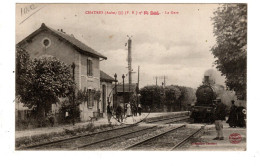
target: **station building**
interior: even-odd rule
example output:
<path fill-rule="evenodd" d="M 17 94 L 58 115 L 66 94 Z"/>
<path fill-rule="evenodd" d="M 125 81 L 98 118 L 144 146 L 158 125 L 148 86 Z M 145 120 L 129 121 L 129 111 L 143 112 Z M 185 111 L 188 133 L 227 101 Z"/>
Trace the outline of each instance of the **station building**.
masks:
<path fill-rule="evenodd" d="M 75 65 L 75 79 L 76 85 L 78 89 L 86 89 L 89 94 L 89 100 L 84 104 L 80 105 L 81 112 L 80 117 L 81 121 L 87 121 L 90 117 L 95 116 L 102 116 L 106 111 L 107 100 L 109 99 L 109 94 L 112 90 L 113 78 L 108 75 L 100 70 L 100 61 L 108 59 L 106 57 L 88 46 L 77 39 L 71 34 L 67 34 L 61 29 L 55 30 L 49 27 L 42 23 L 39 29 L 35 31 L 18 43 L 17 46 L 21 47 L 26 50 L 29 54 L 31 58 L 39 58 L 43 56 L 51 56 L 55 57 L 59 60 L 62 61 L 70 66 L 74 63 Z M 16 117 L 24 118 L 25 116 L 23 110 L 27 110 L 23 106 L 23 104 L 16 101 L 16 108 L 17 112 Z M 93 93 L 97 91 L 101 91 L 101 96 L 99 101 L 94 99 Z M 56 104 L 52 104 L 51 110 L 55 112 L 60 107 Z M 109 100 L 113 102 L 113 98 Z"/>

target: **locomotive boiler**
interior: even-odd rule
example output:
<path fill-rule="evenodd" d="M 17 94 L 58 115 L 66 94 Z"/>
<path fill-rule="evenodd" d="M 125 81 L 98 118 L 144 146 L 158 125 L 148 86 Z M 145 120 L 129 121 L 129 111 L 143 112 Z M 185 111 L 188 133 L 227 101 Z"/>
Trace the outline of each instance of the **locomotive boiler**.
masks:
<path fill-rule="evenodd" d="M 196 92 L 196 102 L 191 111 L 191 118 L 195 119 L 194 120 L 194 123 L 212 123 L 214 122 L 214 118 L 213 116 L 215 105 L 215 101 L 220 95 L 224 91 L 224 87 L 220 85 L 215 84 L 211 82 L 210 83 L 209 76 L 205 76 L 204 79 L 203 84 L 200 86 L 198 88 Z"/>

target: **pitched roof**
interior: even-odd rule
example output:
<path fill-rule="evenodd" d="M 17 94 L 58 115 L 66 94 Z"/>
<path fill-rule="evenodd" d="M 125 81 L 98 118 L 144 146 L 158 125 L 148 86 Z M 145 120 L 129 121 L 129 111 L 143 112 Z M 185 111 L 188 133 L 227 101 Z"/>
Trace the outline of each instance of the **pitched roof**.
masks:
<path fill-rule="evenodd" d="M 89 53 L 93 54 L 92 55 L 92 56 L 100 58 L 106 59 L 108 58 L 104 56 L 98 52 L 88 46 L 77 39 L 72 35 L 67 34 L 63 32 L 58 31 L 48 27 L 43 23 L 42 23 L 41 27 L 37 30 L 18 43 L 17 45 L 20 45 L 25 42 L 29 40 L 35 36 L 39 33 L 45 30 L 46 30 L 52 33 L 57 36 L 66 41 L 70 44 L 76 49 L 84 54 Z"/>
<path fill-rule="evenodd" d="M 103 81 L 112 82 L 116 80 L 104 72 L 100 70 L 100 77 L 101 81 Z"/>

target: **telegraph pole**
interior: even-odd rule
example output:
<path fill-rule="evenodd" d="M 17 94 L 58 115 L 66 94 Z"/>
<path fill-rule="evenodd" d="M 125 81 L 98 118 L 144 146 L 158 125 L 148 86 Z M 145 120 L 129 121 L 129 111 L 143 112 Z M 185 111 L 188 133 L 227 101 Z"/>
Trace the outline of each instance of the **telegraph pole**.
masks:
<path fill-rule="evenodd" d="M 130 88 L 130 87 L 132 83 L 132 62 L 131 51 L 132 45 L 131 47 L 132 43 L 131 37 L 129 37 L 128 42 L 128 69 L 129 83 L 129 94 L 131 89 Z"/>
<path fill-rule="evenodd" d="M 115 80 L 115 99 L 114 108 L 118 107 L 117 106 L 117 76 L 116 72 L 114 76 Z"/>
<path fill-rule="evenodd" d="M 140 66 L 138 66 L 138 89 L 139 87 L 139 78 Z"/>
<path fill-rule="evenodd" d="M 123 106 L 124 112 L 123 110 L 124 113 L 124 117 L 125 115 L 125 90 L 124 83 L 125 75 L 123 73 L 122 77 L 123 81 L 123 98 L 124 108 Z"/>

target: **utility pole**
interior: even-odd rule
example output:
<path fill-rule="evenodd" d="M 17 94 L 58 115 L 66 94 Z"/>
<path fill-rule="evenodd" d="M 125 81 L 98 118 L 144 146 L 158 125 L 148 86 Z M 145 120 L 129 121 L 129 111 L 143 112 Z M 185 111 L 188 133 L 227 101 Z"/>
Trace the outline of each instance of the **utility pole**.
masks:
<path fill-rule="evenodd" d="M 160 82 L 159 84 L 162 83 L 162 86 L 165 87 L 166 85 L 166 79 L 168 79 L 167 76 L 163 75 L 165 76 L 157 76 L 153 77 L 156 81 L 156 87 L 158 85 L 158 80 L 162 80 L 163 78 L 163 82 Z"/>
<path fill-rule="evenodd" d="M 133 83 L 132 82 L 132 63 L 131 50 L 132 46 L 130 45 L 132 45 L 132 41 L 130 37 L 129 36 L 128 43 L 128 70 L 129 80 L 129 84 Z"/>
<path fill-rule="evenodd" d="M 131 37 L 127 36 L 129 37 L 128 42 L 128 69 L 129 83 L 129 95 L 131 91 L 130 87 L 131 89 L 132 79 L 132 62 L 131 51 L 132 45 L 131 47 L 132 43 Z"/>
<path fill-rule="evenodd" d="M 139 76 L 140 72 L 139 74 L 140 70 L 140 66 L 138 66 L 138 89 L 139 87 Z"/>
<path fill-rule="evenodd" d="M 124 107 L 123 108 L 124 110 L 123 111 L 125 115 L 125 90 L 124 83 L 125 75 L 123 73 L 122 77 L 123 81 L 123 99 Z"/>
<path fill-rule="evenodd" d="M 129 91 L 128 96 L 129 94 L 128 98 L 129 96 L 129 101 L 130 103 L 131 91 L 132 77 L 132 59 L 131 55 L 132 57 L 131 53 L 132 45 L 132 41 L 131 39 L 132 35 L 131 37 L 127 35 L 128 39 L 129 37 L 128 42 L 128 59 L 127 57 L 128 63 L 128 70 L 129 84 Z"/>
<path fill-rule="evenodd" d="M 118 107 L 117 106 L 117 76 L 116 72 L 114 76 L 115 80 L 115 99 L 114 108 Z"/>

